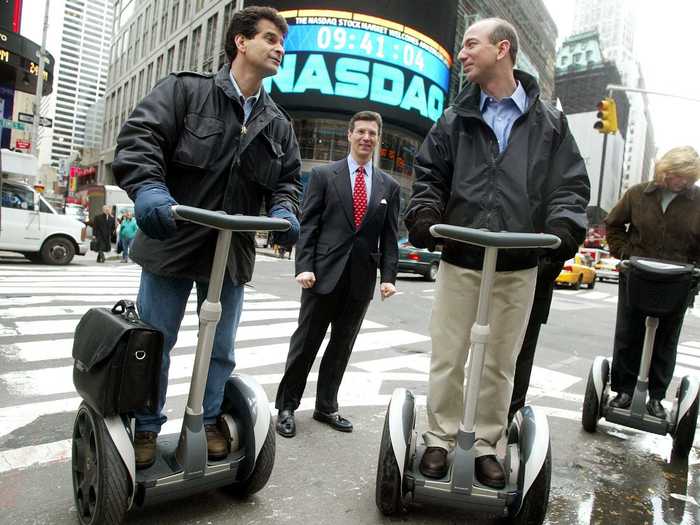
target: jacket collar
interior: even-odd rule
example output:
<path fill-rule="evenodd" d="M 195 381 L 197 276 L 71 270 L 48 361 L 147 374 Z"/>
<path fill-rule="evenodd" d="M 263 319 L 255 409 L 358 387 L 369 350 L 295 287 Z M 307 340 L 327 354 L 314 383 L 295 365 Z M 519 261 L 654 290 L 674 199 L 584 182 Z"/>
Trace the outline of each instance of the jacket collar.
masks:
<path fill-rule="evenodd" d="M 221 89 L 226 96 L 240 104 L 240 100 L 238 92 L 231 82 L 230 69 L 230 65 L 225 63 L 215 76 L 215 83 L 218 88 Z M 285 118 L 284 116 L 272 99 L 270 98 L 265 89 L 261 86 L 257 103 L 255 105 L 254 113 L 258 113 L 261 108 L 271 108 L 280 118 Z"/>
<path fill-rule="evenodd" d="M 456 112 L 462 115 L 481 118 L 480 104 L 482 91 L 478 84 L 468 83 L 457 96 L 454 103 L 454 107 Z M 539 97 L 540 91 L 537 81 L 534 77 L 520 70 L 514 70 L 514 77 L 520 84 L 527 95 L 528 105 L 527 111 Z"/>
<path fill-rule="evenodd" d="M 679 193 L 679 196 L 683 196 L 690 200 L 694 200 L 695 196 L 700 190 L 696 185 L 694 185 Z M 644 189 L 644 194 L 651 194 L 658 190 L 660 191 L 663 190 L 663 187 L 656 183 L 658 182 L 651 180 Z"/>

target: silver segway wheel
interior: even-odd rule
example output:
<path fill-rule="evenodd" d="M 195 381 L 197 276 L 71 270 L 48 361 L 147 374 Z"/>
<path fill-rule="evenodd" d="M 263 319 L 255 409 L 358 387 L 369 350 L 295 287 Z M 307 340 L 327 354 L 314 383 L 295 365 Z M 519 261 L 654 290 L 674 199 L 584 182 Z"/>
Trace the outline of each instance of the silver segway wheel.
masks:
<path fill-rule="evenodd" d="M 268 431 L 263 445 L 255 461 L 255 465 L 251 474 L 246 480 L 232 484 L 227 487 L 227 491 L 236 498 L 246 498 L 260 491 L 267 483 L 271 475 L 274 465 L 276 447 L 275 432 L 272 420 L 270 420 Z"/>
<path fill-rule="evenodd" d="M 697 425 L 700 402 L 700 392 L 698 392 L 690 407 L 675 425 L 673 441 L 672 456 L 679 459 L 686 459 L 693 446 L 695 431 Z M 681 402 L 681 397 L 687 386 L 687 380 L 684 376 L 678 390 L 678 402 Z"/>
<path fill-rule="evenodd" d="M 107 431 L 104 421 L 93 409 L 83 402 L 80 406 L 76 415 L 72 437 L 72 477 L 74 498 L 79 521 L 82 525 L 115 524 L 122 523 L 129 506 L 130 484 L 127 470 Z"/>
<path fill-rule="evenodd" d="M 602 358 L 596 358 L 590 369 L 588 377 L 582 409 L 582 425 L 585 431 L 593 433 L 597 428 L 597 423 L 602 416 L 603 398 L 609 379 L 609 360 Z M 596 387 L 596 378 L 599 383 L 600 393 Z"/>
<path fill-rule="evenodd" d="M 544 521 L 548 507 L 551 478 L 551 443 L 548 447 L 545 460 L 535 479 L 525 497 L 518 513 L 514 516 L 503 521 L 506 523 L 514 525 L 541 525 Z"/>
<path fill-rule="evenodd" d="M 390 424 L 390 406 L 389 406 L 385 418 L 380 447 L 377 471 L 375 498 L 376 505 L 383 514 L 388 516 L 395 515 L 405 512 L 406 508 L 403 501 L 403 482 L 402 478 L 391 441 Z"/>

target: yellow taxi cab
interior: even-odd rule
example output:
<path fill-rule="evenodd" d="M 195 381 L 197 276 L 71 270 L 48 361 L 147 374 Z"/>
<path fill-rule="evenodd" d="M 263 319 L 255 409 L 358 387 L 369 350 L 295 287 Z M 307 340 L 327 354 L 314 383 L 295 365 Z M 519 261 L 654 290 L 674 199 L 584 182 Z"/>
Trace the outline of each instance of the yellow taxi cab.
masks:
<path fill-rule="evenodd" d="M 578 290 L 583 284 L 587 285 L 588 289 L 593 289 L 596 281 L 596 270 L 589 265 L 587 259 L 590 258 L 580 254 L 576 254 L 574 258 L 566 261 L 561 272 L 554 283 L 557 285 L 566 285 Z"/>

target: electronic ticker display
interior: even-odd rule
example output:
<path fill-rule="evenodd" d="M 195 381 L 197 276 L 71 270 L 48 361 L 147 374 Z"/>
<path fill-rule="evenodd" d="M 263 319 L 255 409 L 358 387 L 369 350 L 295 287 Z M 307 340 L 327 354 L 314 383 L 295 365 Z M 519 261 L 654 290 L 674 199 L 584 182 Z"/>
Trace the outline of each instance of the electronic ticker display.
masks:
<path fill-rule="evenodd" d="M 442 21 L 433 13 L 418 20 L 420 13 L 412 12 L 409 4 L 425 6 L 425 2 L 321 2 L 324 8 L 306 8 L 311 2 L 301 0 L 294 2 L 262 2 L 278 9 L 290 25 L 285 44 L 285 57 L 276 76 L 266 79 L 264 84 L 275 100 L 289 110 L 320 112 L 351 113 L 367 109 L 377 111 L 389 122 L 424 134 L 443 112 L 447 100 L 452 59 L 448 50 L 453 46 L 455 7 Z M 440 25 L 439 29 L 427 35 L 426 19 Z M 325 8 L 329 3 L 336 5 L 338 9 Z M 407 17 L 417 25 L 407 24 Z"/>

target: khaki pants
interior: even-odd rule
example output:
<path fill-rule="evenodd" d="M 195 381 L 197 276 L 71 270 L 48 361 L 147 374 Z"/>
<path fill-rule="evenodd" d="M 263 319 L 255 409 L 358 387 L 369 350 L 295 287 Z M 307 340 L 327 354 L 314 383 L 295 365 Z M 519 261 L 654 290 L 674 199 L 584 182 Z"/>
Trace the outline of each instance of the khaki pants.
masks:
<path fill-rule="evenodd" d="M 432 348 L 427 405 L 429 429 L 424 435 L 425 445 L 452 449 L 464 412 L 464 396 L 465 366 L 470 346 L 470 330 L 476 319 L 481 272 L 458 267 L 442 261 L 438 273 L 431 323 Z M 525 270 L 496 273 L 492 293 L 489 320 L 491 330 L 480 387 L 475 428 L 476 438 L 475 447 L 477 456 L 495 454 L 495 446 L 504 434 L 512 390 L 516 359 L 523 340 L 533 301 L 537 272 L 537 267 Z"/>

